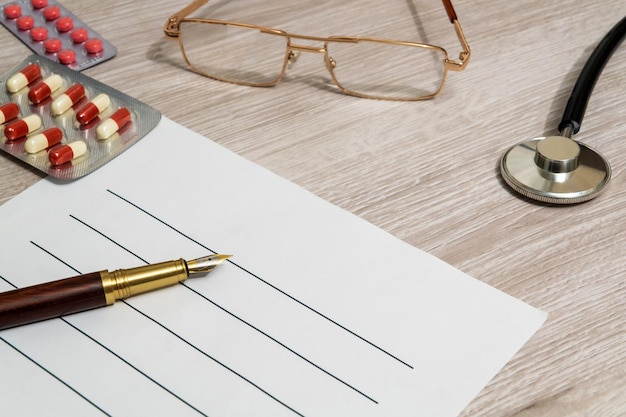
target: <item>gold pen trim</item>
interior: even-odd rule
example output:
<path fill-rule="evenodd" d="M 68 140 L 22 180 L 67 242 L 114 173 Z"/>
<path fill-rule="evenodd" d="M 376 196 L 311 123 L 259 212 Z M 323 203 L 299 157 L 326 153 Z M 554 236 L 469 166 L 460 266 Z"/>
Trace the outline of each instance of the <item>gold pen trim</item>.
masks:
<path fill-rule="evenodd" d="M 184 281 L 189 277 L 186 260 L 180 259 L 178 260 L 165 262 L 127 269 L 122 269 L 111 272 L 105 270 L 100 272 L 106 303 L 107 305 L 111 305 L 117 300 L 124 299 L 134 295 L 145 293 L 154 290 L 179 283 Z"/>

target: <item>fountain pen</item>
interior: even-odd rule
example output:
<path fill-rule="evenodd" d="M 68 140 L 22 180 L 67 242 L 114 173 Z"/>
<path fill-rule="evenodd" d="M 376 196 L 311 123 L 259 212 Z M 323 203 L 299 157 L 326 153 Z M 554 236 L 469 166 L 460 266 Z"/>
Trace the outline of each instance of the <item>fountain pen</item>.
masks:
<path fill-rule="evenodd" d="M 5 292 L 0 294 L 0 330 L 79 312 L 99 307 L 111 305 L 117 300 L 183 282 L 191 275 L 209 272 L 230 257 L 230 255 L 215 254 L 188 261 L 182 259 L 127 269 L 121 269 L 111 272 L 104 270 Z"/>

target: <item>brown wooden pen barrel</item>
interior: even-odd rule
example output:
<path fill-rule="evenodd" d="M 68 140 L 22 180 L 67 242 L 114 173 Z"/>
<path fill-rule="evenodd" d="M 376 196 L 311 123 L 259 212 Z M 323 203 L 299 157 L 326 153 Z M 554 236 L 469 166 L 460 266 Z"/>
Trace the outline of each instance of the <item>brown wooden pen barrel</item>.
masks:
<path fill-rule="evenodd" d="M 0 330 L 20 325 L 57 317 L 106 305 L 100 272 L 95 272 L 87 274 L 10 291 L 0 294 Z"/>

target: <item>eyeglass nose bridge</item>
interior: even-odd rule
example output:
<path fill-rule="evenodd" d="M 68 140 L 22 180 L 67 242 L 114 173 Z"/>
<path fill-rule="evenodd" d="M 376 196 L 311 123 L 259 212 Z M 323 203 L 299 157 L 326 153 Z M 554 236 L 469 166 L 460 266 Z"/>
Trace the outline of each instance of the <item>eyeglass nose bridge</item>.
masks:
<path fill-rule="evenodd" d="M 297 52 L 307 52 L 312 53 L 325 54 L 327 50 L 325 46 L 320 48 L 318 47 L 303 45 L 298 45 L 293 43 L 289 40 L 287 45 L 290 51 Z"/>
<path fill-rule="evenodd" d="M 326 44 L 322 48 L 318 47 L 305 45 L 299 45 L 291 42 L 291 38 L 287 43 L 288 53 L 288 65 L 291 66 L 295 64 L 301 52 L 321 54 L 327 55 Z"/>

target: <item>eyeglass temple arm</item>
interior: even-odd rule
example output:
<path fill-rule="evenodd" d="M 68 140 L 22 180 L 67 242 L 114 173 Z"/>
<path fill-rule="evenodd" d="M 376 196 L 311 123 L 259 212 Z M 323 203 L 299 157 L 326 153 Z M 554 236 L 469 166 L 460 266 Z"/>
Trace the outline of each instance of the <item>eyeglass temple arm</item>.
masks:
<path fill-rule="evenodd" d="M 209 2 L 207 0 L 195 0 L 168 18 L 165 24 L 164 29 L 165 34 L 170 37 L 177 37 L 180 35 L 179 24 L 181 20 L 202 6 Z"/>
<path fill-rule="evenodd" d="M 446 68 L 452 71 L 462 71 L 466 66 L 469 61 L 470 55 L 470 48 L 460 24 L 453 6 L 451 0 L 442 0 L 444 6 L 448 15 L 450 22 L 454 25 L 457 36 L 461 44 L 462 50 L 459 55 L 459 61 L 451 60 L 446 60 Z"/>

